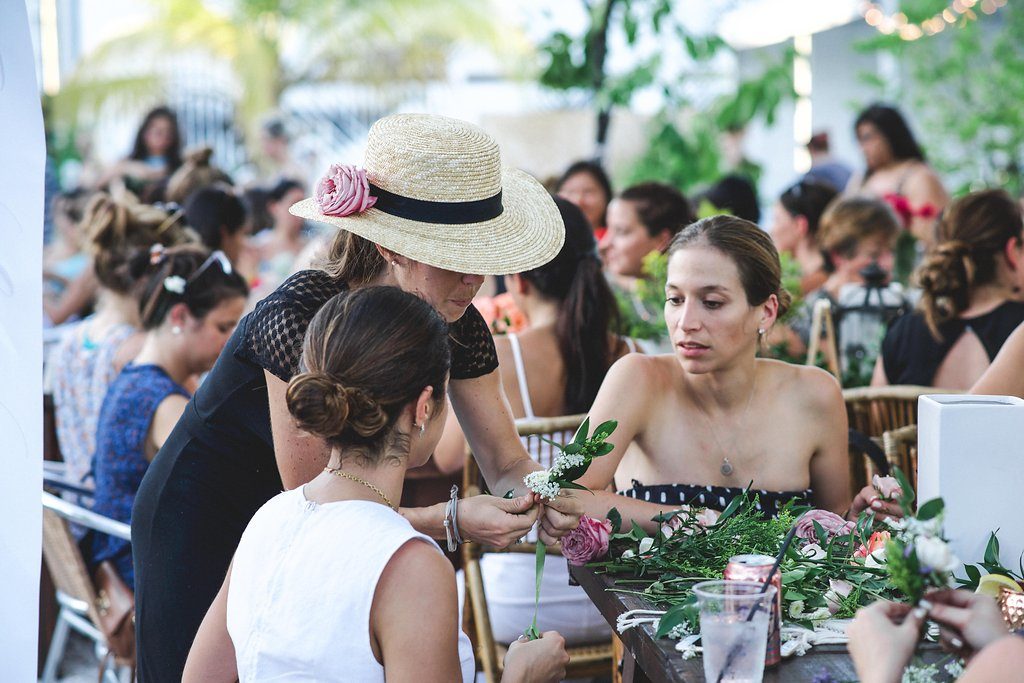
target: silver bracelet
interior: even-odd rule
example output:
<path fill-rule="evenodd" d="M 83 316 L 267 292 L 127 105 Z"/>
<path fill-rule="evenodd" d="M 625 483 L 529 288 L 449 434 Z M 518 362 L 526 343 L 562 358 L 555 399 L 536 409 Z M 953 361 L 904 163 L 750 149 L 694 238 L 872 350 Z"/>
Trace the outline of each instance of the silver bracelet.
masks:
<path fill-rule="evenodd" d="M 452 529 L 455 539 L 456 545 L 460 545 L 464 542 L 461 537 L 457 521 L 459 500 L 458 495 L 458 486 L 453 484 L 450 494 L 450 500 L 452 507 Z"/>
<path fill-rule="evenodd" d="M 462 542 L 458 532 L 457 520 L 458 489 L 457 485 L 453 485 L 450 498 L 446 504 L 444 515 L 443 524 L 445 531 L 448 551 L 453 553 Z"/>

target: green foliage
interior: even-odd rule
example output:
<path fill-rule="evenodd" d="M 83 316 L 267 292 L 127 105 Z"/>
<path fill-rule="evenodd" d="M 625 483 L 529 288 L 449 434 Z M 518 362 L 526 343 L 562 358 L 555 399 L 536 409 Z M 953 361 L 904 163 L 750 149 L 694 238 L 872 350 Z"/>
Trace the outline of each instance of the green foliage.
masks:
<path fill-rule="evenodd" d="M 794 51 L 789 48 L 778 61 L 769 63 L 758 77 L 742 81 L 733 93 L 722 96 L 709 107 L 698 112 L 684 125 L 677 125 L 674 113 L 688 104 L 678 93 L 670 97 L 668 105 L 652 124 L 652 133 L 645 151 L 627 175 L 630 183 L 652 180 L 668 183 L 686 193 L 717 180 L 723 172 L 720 139 L 723 132 L 742 130 L 755 120 L 762 118 L 771 126 L 781 103 L 795 96 L 792 79 Z M 747 159 L 735 171 L 751 178 L 755 185 L 761 168 Z"/>
<path fill-rule="evenodd" d="M 628 292 L 616 288 L 615 292 L 620 314 L 620 334 L 633 338 L 658 341 L 667 336 L 667 332 L 664 319 L 665 287 L 668 260 L 665 254 L 655 251 L 644 257 L 642 269 L 644 276 L 636 282 L 636 292 Z"/>
<path fill-rule="evenodd" d="M 1024 191 L 1024 108 L 1019 107 L 1024 98 L 1024 40 L 1024 6 L 1020 3 L 1008 3 L 992 16 L 977 11 L 977 19 L 912 42 L 902 41 L 896 36 L 878 36 L 862 44 L 860 49 L 870 52 L 886 51 L 897 57 L 909 76 L 908 85 L 897 93 L 902 104 L 912 111 L 920 124 L 915 130 L 927 151 L 929 160 L 942 175 L 954 174 L 966 181 L 954 190 L 961 192 L 978 185 L 997 185 L 1019 195 Z M 931 16 L 947 4 L 938 0 L 902 0 L 899 7 L 912 21 Z M 886 84 L 878 79 L 876 83 L 884 94 Z"/>

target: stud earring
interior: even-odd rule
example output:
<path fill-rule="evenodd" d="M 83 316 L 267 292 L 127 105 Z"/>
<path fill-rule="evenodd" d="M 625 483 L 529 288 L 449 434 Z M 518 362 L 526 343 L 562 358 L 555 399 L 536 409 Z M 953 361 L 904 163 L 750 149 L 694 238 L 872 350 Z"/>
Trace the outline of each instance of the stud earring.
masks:
<path fill-rule="evenodd" d="M 425 431 L 425 422 L 419 425 L 420 436 L 424 436 L 423 435 Z"/>
<path fill-rule="evenodd" d="M 171 330 L 173 335 L 179 335 L 182 333 L 182 329 L 180 326 L 174 325 Z"/>
<path fill-rule="evenodd" d="M 759 328 L 758 331 L 758 335 L 760 336 L 764 336 L 765 332 L 765 329 L 763 328 Z"/>

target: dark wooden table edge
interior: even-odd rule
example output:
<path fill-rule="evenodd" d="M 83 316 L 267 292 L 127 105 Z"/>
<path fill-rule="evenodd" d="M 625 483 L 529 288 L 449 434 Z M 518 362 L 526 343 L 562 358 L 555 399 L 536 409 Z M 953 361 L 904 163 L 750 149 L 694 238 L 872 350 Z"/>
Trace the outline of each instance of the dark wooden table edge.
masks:
<path fill-rule="evenodd" d="M 665 676 L 665 671 L 673 667 L 673 663 L 670 659 L 670 652 L 681 659 L 681 654 L 660 649 L 654 643 L 654 629 L 649 625 L 636 626 L 620 633 L 614 628 L 619 615 L 613 600 L 605 600 L 595 599 L 595 594 L 605 593 L 607 587 L 601 577 L 592 570 L 582 567 L 570 566 L 570 574 L 584 590 L 609 624 L 615 629 L 627 652 L 627 656 L 634 656 L 638 661 L 657 661 L 661 666 L 656 670 L 643 669 L 644 673 L 651 682 L 658 683 L 679 683 L 680 678 L 670 678 Z M 641 636 L 641 628 L 647 633 L 647 637 Z"/>

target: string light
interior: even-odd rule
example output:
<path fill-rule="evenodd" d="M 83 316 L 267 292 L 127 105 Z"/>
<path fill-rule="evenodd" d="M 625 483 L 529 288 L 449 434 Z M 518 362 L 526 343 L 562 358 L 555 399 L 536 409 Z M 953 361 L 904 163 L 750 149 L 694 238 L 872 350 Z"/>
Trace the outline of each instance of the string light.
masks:
<path fill-rule="evenodd" d="M 1007 0 L 955 0 L 946 9 L 920 22 L 910 22 L 904 12 L 895 12 L 889 16 L 878 3 L 867 1 L 862 4 L 862 15 L 866 23 L 885 35 L 895 34 L 905 41 L 913 41 L 925 36 L 935 35 L 943 31 L 947 26 L 964 25 L 969 21 L 976 20 L 977 16 L 973 8 L 978 5 L 981 12 L 991 15 L 1006 4 Z"/>

